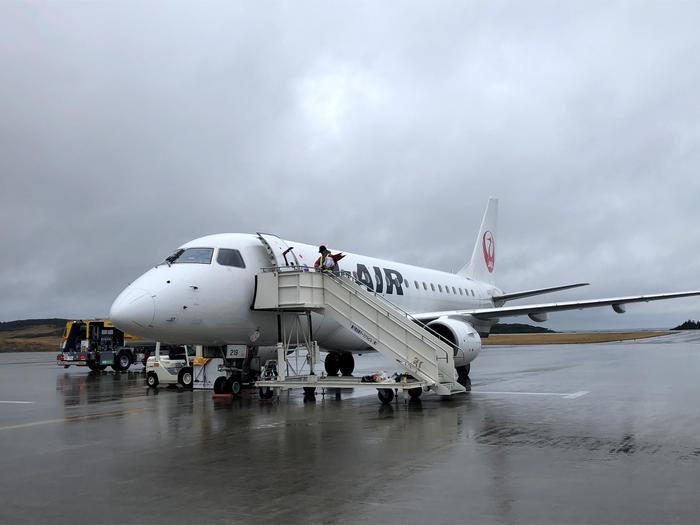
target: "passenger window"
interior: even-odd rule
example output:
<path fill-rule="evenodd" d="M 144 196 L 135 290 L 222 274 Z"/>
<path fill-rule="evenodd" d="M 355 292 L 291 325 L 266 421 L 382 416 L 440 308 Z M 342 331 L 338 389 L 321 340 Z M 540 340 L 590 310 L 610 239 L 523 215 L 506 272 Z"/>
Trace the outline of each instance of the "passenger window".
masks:
<path fill-rule="evenodd" d="M 434 292 L 435 290 L 435 286 L 432 282 L 430 285 L 432 291 Z"/>
<path fill-rule="evenodd" d="M 442 290 L 442 286 L 438 284 L 439 293 L 440 292 L 444 291 Z"/>
<path fill-rule="evenodd" d="M 449 286 L 446 285 L 445 288 L 446 291 L 449 295 L 450 291 Z"/>
<path fill-rule="evenodd" d="M 424 290 L 427 290 L 427 286 L 425 282 L 422 283 L 423 285 Z"/>
<path fill-rule="evenodd" d="M 170 264 L 192 263 L 201 264 L 210 264 L 213 256 L 214 248 L 188 248 L 183 250 L 182 249 L 166 259 L 166 262 Z"/>
<path fill-rule="evenodd" d="M 472 289 L 473 290 L 469 290 L 471 291 L 471 295 L 474 296 L 475 296 L 474 290 Z"/>
<path fill-rule="evenodd" d="M 452 287 L 452 290 L 455 295 L 456 295 L 457 292 L 456 291 L 455 287 Z"/>
<path fill-rule="evenodd" d="M 242 257 L 239 250 L 234 249 L 220 248 L 217 255 L 217 261 L 220 265 L 227 266 L 242 268 L 246 267 Z"/>
<path fill-rule="evenodd" d="M 460 295 L 463 295 L 463 289 L 461 288 L 459 288 Z"/>
<path fill-rule="evenodd" d="M 418 281 L 414 281 L 415 288 L 418 289 L 419 289 L 419 285 Z"/>
<path fill-rule="evenodd" d="M 406 288 L 409 288 L 409 281 L 406 280 L 402 283 L 404 284 Z"/>

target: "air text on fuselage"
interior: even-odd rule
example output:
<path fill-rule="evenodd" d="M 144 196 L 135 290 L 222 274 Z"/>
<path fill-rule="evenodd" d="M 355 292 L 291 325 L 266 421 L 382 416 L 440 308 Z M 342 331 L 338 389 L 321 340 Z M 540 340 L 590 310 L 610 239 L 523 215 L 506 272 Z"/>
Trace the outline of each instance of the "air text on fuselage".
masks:
<path fill-rule="evenodd" d="M 378 293 L 404 295 L 402 285 L 404 280 L 400 272 L 390 268 L 380 268 L 376 266 L 372 266 L 372 273 L 365 264 L 358 263 L 356 271 L 352 273 L 352 277 L 358 282 L 366 286 L 369 291 L 374 291 Z M 344 274 L 350 274 L 350 272 L 340 271 Z"/>

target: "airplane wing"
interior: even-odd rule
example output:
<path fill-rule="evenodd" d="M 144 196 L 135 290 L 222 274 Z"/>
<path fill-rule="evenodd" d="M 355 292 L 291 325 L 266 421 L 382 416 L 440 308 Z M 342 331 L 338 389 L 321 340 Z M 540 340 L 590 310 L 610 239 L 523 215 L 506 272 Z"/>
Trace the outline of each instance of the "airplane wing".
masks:
<path fill-rule="evenodd" d="M 700 291 L 680 292 L 655 294 L 576 301 L 505 307 L 497 307 L 431 312 L 412 314 L 413 318 L 422 322 L 429 322 L 443 316 L 464 316 L 469 315 L 486 320 L 514 316 L 527 315 L 535 321 L 540 322 L 544 321 L 548 312 L 571 310 L 578 310 L 597 307 L 610 306 L 618 313 L 625 312 L 624 305 L 631 303 L 655 301 L 700 295 Z"/>
<path fill-rule="evenodd" d="M 502 304 L 508 301 L 544 294 L 590 285 L 590 283 L 575 283 L 577 284 L 572 284 L 552 287 L 522 291 L 504 294 L 493 297 L 494 302 Z"/>

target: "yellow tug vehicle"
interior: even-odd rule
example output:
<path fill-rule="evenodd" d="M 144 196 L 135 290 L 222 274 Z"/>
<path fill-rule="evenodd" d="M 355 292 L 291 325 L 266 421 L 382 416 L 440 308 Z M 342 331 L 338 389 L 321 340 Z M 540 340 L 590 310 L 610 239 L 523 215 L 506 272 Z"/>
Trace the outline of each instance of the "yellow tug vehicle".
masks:
<path fill-rule="evenodd" d="M 135 363 L 145 364 L 148 357 L 155 347 L 155 343 L 143 341 L 137 337 L 125 333 L 107 320 L 97 319 L 93 320 L 76 320 L 68 321 L 64 329 L 60 346 L 60 352 L 57 356 L 57 365 L 67 368 L 72 365 L 79 366 L 86 366 L 93 371 L 103 371 L 110 365 L 114 371 L 126 371 Z"/>

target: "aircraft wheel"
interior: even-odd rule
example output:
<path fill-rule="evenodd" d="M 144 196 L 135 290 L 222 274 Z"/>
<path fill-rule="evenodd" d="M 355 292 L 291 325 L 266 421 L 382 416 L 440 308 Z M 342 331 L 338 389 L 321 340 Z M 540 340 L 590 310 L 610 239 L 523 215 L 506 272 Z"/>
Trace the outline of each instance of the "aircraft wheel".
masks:
<path fill-rule="evenodd" d="M 470 364 L 465 365 L 467 366 L 462 366 L 456 367 L 457 375 L 457 382 L 465 387 L 470 383 L 469 375 L 470 369 Z"/>
<path fill-rule="evenodd" d="M 419 399 L 421 396 L 423 391 L 422 388 L 414 388 L 407 391 L 411 399 Z"/>
<path fill-rule="evenodd" d="M 191 389 L 193 384 L 193 371 L 192 367 L 183 367 L 180 371 L 178 375 L 178 381 L 183 387 L 187 389 Z"/>
<path fill-rule="evenodd" d="M 387 405 L 391 403 L 394 398 L 394 391 L 391 389 L 387 389 L 383 388 L 378 390 L 377 394 L 379 399 L 382 404 Z"/>
<path fill-rule="evenodd" d="M 304 394 L 304 396 L 314 396 L 316 392 L 316 388 L 314 387 L 305 387 L 303 388 Z"/>
<path fill-rule="evenodd" d="M 227 380 L 228 379 L 224 376 L 219 376 L 215 381 L 213 387 L 215 395 L 216 394 L 220 394 L 229 393 L 225 391 Z"/>
<path fill-rule="evenodd" d="M 339 369 L 343 376 L 351 376 L 354 369 L 354 360 L 353 353 L 345 352 L 340 354 L 339 361 Z"/>
<path fill-rule="evenodd" d="M 147 375 L 146 380 L 148 387 L 153 388 L 157 387 L 159 383 L 159 380 L 157 376 L 154 372 L 148 372 Z"/>
<path fill-rule="evenodd" d="M 273 393 L 274 393 L 272 389 L 268 387 L 262 388 L 263 387 L 259 388 L 259 395 L 261 399 L 265 400 L 270 399 L 273 397 Z"/>
<path fill-rule="evenodd" d="M 87 362 L 87 364 L 88 368 L 92 371 L 95 372 L 99 371 L 99 367 L 94 360 L 91 360 Z"/>
<path fill-rule="evenodd" d="M 340 355 L 336 352 L 331 352 L 327 354 L 324 362 L 325 370 L 328 376 L 337 376 L 340 369 Z"/>

